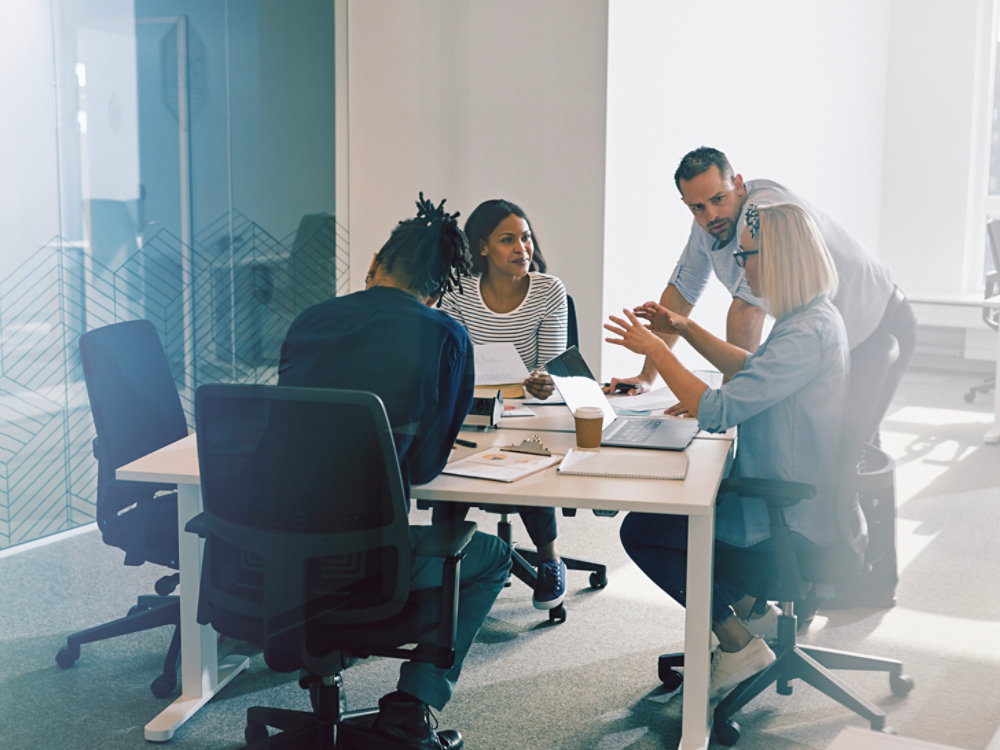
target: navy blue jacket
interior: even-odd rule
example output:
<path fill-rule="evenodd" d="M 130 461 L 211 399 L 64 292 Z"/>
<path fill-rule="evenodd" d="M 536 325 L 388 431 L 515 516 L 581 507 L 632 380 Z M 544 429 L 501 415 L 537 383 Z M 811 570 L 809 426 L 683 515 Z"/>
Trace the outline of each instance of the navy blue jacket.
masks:
<path fill-rule="evenodd" d="M 291 325 L 282 346 L 278 385 L 351 389 L 375 392 L 383 401 L 393 430 L 407 496 L 411 482 L 418 484 L 432 480 L 444 468 L 455 438 L 471 406 L 474 384 L 473 347 L 465 330 L 444 312 L 431 308 L 404 291 L 388 287 L 373 288 L 324 301 L 304 311 Z"/>

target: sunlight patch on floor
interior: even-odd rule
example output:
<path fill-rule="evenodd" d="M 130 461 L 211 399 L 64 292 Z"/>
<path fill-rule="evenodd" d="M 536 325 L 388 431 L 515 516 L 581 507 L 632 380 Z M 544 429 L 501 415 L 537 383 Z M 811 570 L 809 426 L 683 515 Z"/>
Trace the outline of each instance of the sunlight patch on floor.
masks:
<path fill-rule="evenodd" d="M 917 529 L 926 526 L 920 521 L 898 518 L 897 523 L 897 564 L 900 577 L 911 562 L 917 558 L 934 539 L 936 534 L 919 533 Z"/>
<path fill-rule="evenodd" d="M 992 415 L 987 413 L 928 407 L 905 406 L 887 415 L 881 434 L 882 446 L 896 461 L 896 491 L 898 507 L 933 483 L 958 463 L 966 459 L 978 450 L 993 448 L 980 442 L 971 445 L 959 438 L 946 435 L 943 430 L 959 425 L 982 425 L 984 433 L 993 420 Z M 942 434 L 934 433 L 933 426 L 942 427 Z"/>
<path fill-rule="evenodd" d="M 924 426 L 933 425 L 976 424 L 989 425 L 993 420 L 993 414 L 985 412 L 949 409 L 934 407 L 912 406 L 905 406 L 887 414 L 884 421 L 893 422 L 911 423 Z"/>
<path fill-rule="evenodd" d="M 865 640 L 866 648 L 871 644 L 896 645 L 932 653 L 937 657 L 950 656 L 994 662 L 1000 667 L 1000 650 L 984 649 L 984 645 L 995 641 L 998 626 L 993 621 L 977 620 L 910 609 L 898 605 L 885 613 L 878 625 Z"/>

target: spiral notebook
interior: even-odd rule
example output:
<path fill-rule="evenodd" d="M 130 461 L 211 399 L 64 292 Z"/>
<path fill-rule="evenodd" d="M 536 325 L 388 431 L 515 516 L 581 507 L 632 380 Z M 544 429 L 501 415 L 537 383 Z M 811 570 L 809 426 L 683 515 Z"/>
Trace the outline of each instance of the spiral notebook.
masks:
<path fill-rule="evenodd" d="M 606 476 L 620 478 L 661 479 L 684 479 L 688 468 L 688 458 L 685 452 L 635 451 L 582 451 L 570 449 L 556 470 L 561 474 L 574 475 Z"/>

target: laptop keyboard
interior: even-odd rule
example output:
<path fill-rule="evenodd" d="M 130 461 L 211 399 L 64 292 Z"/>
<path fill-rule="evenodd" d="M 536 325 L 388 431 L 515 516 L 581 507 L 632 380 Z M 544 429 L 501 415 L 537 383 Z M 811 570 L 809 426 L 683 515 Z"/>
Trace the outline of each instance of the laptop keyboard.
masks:
<path fill-rule="evenodd" d="M 627 441 L 633 443 L 641 443 L 648 440 L 662 423 L 663 419 L 643 419 L 641 420 L 631 420 L 625 421 L 622 427 L 613 432 L 613 439 L 616 441 Z"/>

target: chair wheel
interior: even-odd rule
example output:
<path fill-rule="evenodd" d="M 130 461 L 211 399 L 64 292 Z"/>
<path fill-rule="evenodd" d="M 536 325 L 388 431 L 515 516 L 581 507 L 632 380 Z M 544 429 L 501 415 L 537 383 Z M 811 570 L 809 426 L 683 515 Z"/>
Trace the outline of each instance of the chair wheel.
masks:
<path fill-rule="evenodd" d="M 899 675 L 890 675 L 890 688 L 893 694 L 900 697 L 907 695 L 912 690 L 915 685 L 914 679 L 909 675 L 904 673 Z"/>
<path fill-rule="evenodd" d="M 267 727 L 263 724 L 256 722 L 252 722 L 248 721 L 244 733 L 245 740 L 248 745 L 265 740 L 270 736 Z"/>
<path fill-rule="evenodd" d="M 58 666 L 63 669 L 71 668 L 79 658 L 80 654 L 79 648 L 72 650 L 68 647 L 62 647 L 57 653 L 55 659 Z"/>
<path fill-rule="evenodd" d="M 683 682 L 683 674 L 679 669 L 669 666 L 662 660 L 658 664 L 658 675 L 661 682 L 669 693 L 678 689 Z"/>
<path fill-rule="evenodd" d="M 565 605 L 561 604 L 549 610 L 548 618 L 551 624 L 558 624 L 566 621 L 567 614 Z"/>
<path fill-rule="evenodd" d="M 169 696 L 175 689 L 177 681 L 176 676 L 170 676 L 165 674 L 161 674 L 152 681 L 150 688 L 154 696 L 161 699 Z"/>
<path fill-rule="evenodd" d="M 717 741 L 724 746 L 733 746 L 739 741 L 741 729 L 737 722 L 731 720 L 715 721 L 713 728 L 713 733 Z"/>
<path fill-rule="evenodd" d="M 591 588 L 598 589 L 602 589 L 607 586 L 608 580 L 607 576 L 605 572 L 599 572 L 595 571 L 590 574 L 589 582 Z"/>
<path fill-rule="evenodd" d="M 157 580 L 154 585 L 154 591 L 161 596 L 166 596 L 170 594 L 175 590 L 177 585 L 171 576 L 167 576 Z"/>

